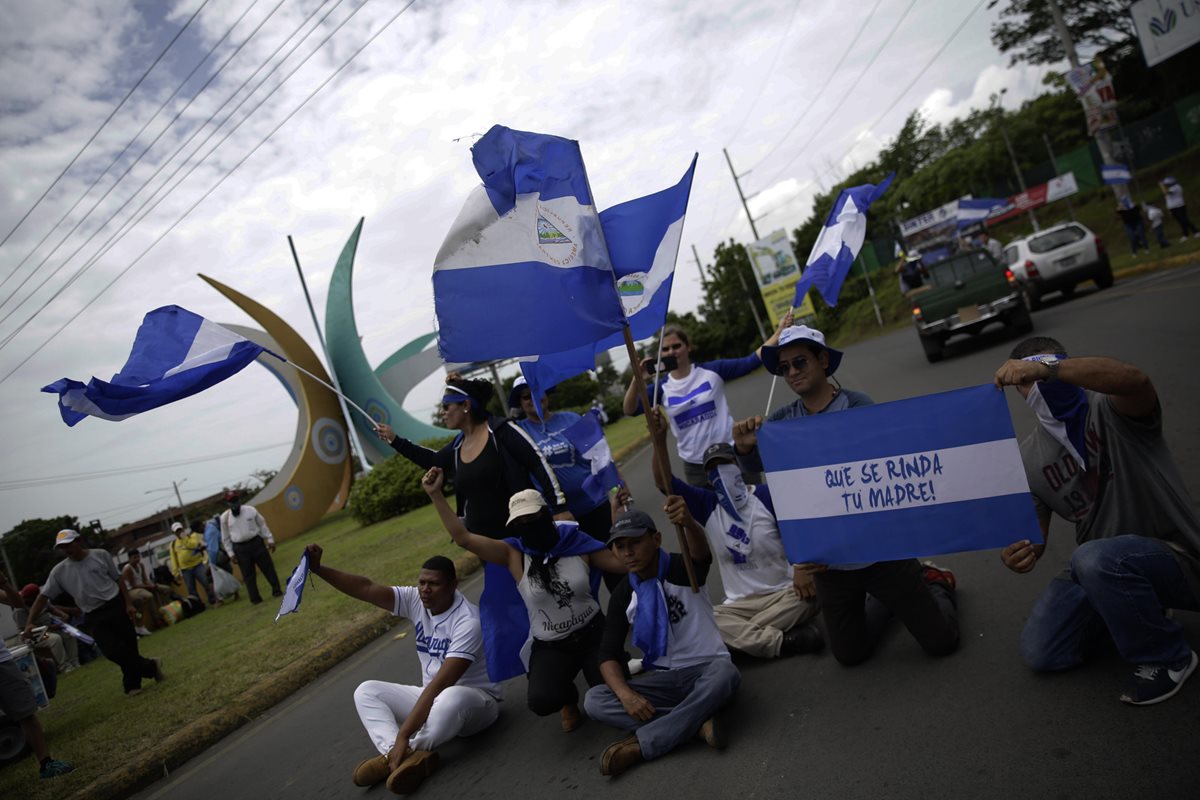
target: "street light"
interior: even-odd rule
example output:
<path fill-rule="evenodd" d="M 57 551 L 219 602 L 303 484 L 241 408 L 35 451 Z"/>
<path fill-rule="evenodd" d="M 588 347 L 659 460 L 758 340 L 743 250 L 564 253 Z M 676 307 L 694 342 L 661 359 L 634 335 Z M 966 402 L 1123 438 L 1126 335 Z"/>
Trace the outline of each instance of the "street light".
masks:
<path fill-rule="evenodd" d="M 180 481 L 172 481 L 172 487 L 169 489 L 173 489 L 179 505 L 181 514 L 184 520 L 185 527 L 190 528 L 190 524 L 179 489 L 179 486 L 186 482 L 187 477 Z M 152 490 L 148 490 L 143 494 L 150 494 L 167 491 L 169 490 L 166 486 L 161 488 Z"/>

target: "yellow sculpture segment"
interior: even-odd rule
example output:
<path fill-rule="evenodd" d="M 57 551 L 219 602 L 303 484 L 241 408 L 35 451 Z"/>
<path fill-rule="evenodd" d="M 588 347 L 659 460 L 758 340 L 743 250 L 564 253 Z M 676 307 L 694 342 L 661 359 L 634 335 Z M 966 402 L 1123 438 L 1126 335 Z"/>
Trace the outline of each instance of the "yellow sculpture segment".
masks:
<path fill-rule="evenodd" d="M 286 386 L 299 386 L 300 391 L 295 398 L 301 421 L 307 428 L 304 436 L 297 436 L 296 448 L 283 467 L 291 471 L 279 476 L 253 498 L 246 501 L 262 513 L 276 539 L 288 539 L 308 530 L 328 512 L 343 507 L 348 497 L 351 470 L 350 453 L 346 429 L 336 397 L 332 391 L 287 365 L 264 354 L 264 365 L 280 375 Z M 291 326 L 264 306 L 216 280 L 201 274 L 200 277 L 253 318 L 281 348 L 280 355 L 329 383 L 329 375 L 310 347 Z"/>

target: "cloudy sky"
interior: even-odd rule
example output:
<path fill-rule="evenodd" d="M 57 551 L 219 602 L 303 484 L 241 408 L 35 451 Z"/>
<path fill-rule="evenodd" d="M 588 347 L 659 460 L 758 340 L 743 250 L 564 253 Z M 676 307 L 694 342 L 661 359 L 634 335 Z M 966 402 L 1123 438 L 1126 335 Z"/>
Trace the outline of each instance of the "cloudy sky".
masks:
<path fill-rule="evenodd" d="M 355 272 L 356 319 L 372 364 L 433 327 L 430 265 L 444 234 L 476 179 L 467 150 L 473 137 L 497 123 L 579 139 L 600 208 L 667 187 L 681 177 L 694 151 L 700 154 L 671 304 L 681 312 L 697 306 L 701 288 L 690 245 L 706 259 L 723 238 L 751 238 L 721 148 L 728 148 L 762 232 L 799 225 L 810 212 L 813 191 L 872 158 L 916 106 L 937 122 L 951 119 L 1005 86 L 1010 106 L 1040 92 L 1041 69 L 1009 68 L 987 38 L 996 13 L 971 0 L 786 0 L 590 2 L 417 2 L 407 9 L 400 0 L 213 0 L 84 2 L 0 0 L 0 237 L 33 210 L 0 248 L 0 395 L 5 456 L 0 474 L 0 532 L 27 518 L 73 514 L 112 527 L 166 507 L 175 480 L 190 501 L 284 461 L 295 424 L 295 407 L 266 370 L 253 367 L 202 395 L 118 424 L 91 419 L 67 429 L 41 386 L 59 378 L 109 377 L 121 367 L 142 314 L 173 302 L 219 322 L 253 323 L 194 275 L 204 272 L 265 303 L 317 344 L 285 241 L 293 234 L 319 310 L 336 256 L 359 217 L 367 217 Z M 407 405 L 424 418 L 439 393 L 432 379 Z M 101 125 L 190 19 L 190 24 L 107 124 Z M 378 36 L 323 88 L 315 91 L 372 36 Z"/>

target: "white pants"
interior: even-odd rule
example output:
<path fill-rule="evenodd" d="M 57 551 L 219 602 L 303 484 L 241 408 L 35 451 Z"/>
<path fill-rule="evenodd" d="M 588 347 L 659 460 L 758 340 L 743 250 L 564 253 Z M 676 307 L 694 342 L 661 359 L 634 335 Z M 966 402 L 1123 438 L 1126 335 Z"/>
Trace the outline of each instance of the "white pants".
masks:
<path fill-rule="evenodd" d="M 432 750 L 457 736 L 468 736 L 479 732 L 491 725 L 498 718 L 498 701 L 483 689 L 461 686 L 450 686 L 443 690 L 435 699 L 425 724 L 410 739 L 410 746 L 417 750 Z M 360 684 L 354 694 L 355 705 L 361 721 L 371 740 L 382 755 L 393 749 L 401 724 L 413 709 L 423 690 L 418 687 L 371 680 Z"/>

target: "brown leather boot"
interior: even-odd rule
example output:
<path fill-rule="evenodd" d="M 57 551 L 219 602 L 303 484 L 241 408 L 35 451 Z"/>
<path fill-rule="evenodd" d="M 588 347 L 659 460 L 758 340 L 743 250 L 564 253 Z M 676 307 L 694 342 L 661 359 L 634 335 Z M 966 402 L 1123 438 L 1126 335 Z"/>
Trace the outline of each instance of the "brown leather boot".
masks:
<path fill-rule="evenodd" d="M 386 785 L 389 790 L 396 794 L 411 794 L 417 789 L 423 780 L 435 772 L 439 764 L 439 755 L 434 751 L 412 750 L 402 761 L 399 767 L 388 777 Z"/>
<path fill-rule="evenodd" d="M 572 732 L 582 725 L 583 718 L 577 704 L 569 704 L 562 707 L 560 713 L 562 730 L 566 733 Z"/>
<path fill-rule="evenodd" d="M 716 750 L 723 750 L 727 744 L 722 726 L 718 722 L 714 716 L 705 721 L 698 730 L 696 736 L 704 742 L 708 746 Z"/>
<path fill-rule="evenodd" d="M 600 770 L 602 775 L 616 777 L 633 766 L 644 761 L 640 745 L 635 733 L 626 738 L 611 745 L 603 752 L 600 763 Z"/>
<path fill-rule="evenodd" d="M 390 771 L 386 755 L 379 755 L 364 760 L 357 765 L 353 773 L 352 779 L 354 784 L 361 787 L 373 786 L 384 781 L 389 777 Z"/>

